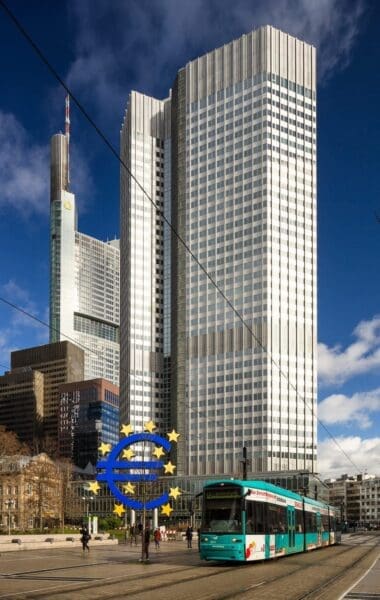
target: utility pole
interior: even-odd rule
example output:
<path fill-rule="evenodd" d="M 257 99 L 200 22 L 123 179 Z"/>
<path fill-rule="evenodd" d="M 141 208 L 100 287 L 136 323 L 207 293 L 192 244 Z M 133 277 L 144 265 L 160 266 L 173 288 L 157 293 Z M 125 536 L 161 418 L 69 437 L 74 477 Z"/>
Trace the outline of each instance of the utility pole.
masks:
<path fill-rule="evenodd" d="M 11 508 L 14 508 L 15 504 L 15 501 L 13 500 L 9 500 L 7 501 L 8 515 L 8 535 L 12 534 L 11 533 Z"/>
<path fill-rule="evenodd" d="M 247 480 L 247 466 L 249 462 L 249 461 L 247 458 L 247 449 L 245 445 L 243 448 L 243 460 L 241 461 L 243 466 L 243 475 L 242 479 L 245 480 Z"/>

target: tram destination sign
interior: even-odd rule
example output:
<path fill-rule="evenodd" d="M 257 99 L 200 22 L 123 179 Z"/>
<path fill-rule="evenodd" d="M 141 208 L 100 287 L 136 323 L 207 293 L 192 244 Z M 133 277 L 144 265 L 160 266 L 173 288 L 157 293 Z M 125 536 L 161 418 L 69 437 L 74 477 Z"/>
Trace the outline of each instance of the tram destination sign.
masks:
<path fill-rule="evenodd" d="M 206 499 L 234 499 L 239 498 L 241 497 L 241 493 L 239 489 L 225 489 L 221 490 L 206 490 Z"/>

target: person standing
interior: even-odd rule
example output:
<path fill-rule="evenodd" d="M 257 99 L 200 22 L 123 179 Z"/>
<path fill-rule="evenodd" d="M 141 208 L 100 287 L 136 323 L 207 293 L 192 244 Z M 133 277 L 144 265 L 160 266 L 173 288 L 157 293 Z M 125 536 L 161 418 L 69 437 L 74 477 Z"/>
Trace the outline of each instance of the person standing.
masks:
<path fill-rule="evenodd" d="M 187 541 L 187 548 L 192 548 L 192 543 L 193 531 L 191 526 L 188 526 L 185 534 Z"/>
<path fill-rule="evenodd" d="M 161 536 L 160 529 L 158 528 L 156 528 L 154 532 L 154 536 L 155 546 L 156 550 L 159 550 L 160 546 Z"/>
<path fill-rule="evenodd" d="M 149 561 L 149 554 L 150 534 L 151 534 L 150 530 L 149 525 L 147 525 L 143 533 L 142 540 L 142 561 Z"/>
<path fill-rule="evenodd" d="M 80 531 L 81 535 L 81 540 L 83 553 L 85 553 L 86 548 L 89 553 L 89 548 L 88 543 L 91 538 L 91 537 L 88 530 L 86 525 L 83 525 Z"/>
<path fill-rule="evenodd" d="M 134 540 L 135 545 L 137 545 L 137 534 L 136 527 L 135 525 L 131 525 L 130 530 L 130 545 L 132 546 Z"/>

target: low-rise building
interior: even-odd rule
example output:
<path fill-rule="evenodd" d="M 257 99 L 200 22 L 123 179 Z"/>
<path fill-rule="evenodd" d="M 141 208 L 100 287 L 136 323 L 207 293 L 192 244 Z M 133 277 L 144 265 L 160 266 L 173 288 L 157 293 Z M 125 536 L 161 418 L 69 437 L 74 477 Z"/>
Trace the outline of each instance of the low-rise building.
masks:
<path fill-rule="evenodd" d="M 6 456 L 0 458 L 0 529 L 5 533 L 10 533 L 14 530 L 24 530 L 36 528 L 41 529 L 46 526 L 58 525 L 62 522 L 63 516 L 63 481 L 62 472 L 58 465 L 51 460 L 45 453 L 34 456 Z"/>
<path fill-rule="evenodd" d="M 329 491 L 329 503 L 340 508 L 342 520 L 347 526 L 362 526 L 370 528 L 380 526 L 380 477 L 359 475 L 355 476 L 349 476 L 345 474 L 337 479 L 333 479 L 326 481 Z"/>

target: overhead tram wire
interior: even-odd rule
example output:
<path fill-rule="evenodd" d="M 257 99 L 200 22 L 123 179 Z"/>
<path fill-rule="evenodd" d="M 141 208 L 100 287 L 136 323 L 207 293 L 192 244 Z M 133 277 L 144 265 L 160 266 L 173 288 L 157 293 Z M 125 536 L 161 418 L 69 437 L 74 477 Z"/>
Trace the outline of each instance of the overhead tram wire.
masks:
<path fill-rule="evenodd" d="M 160 216 L 180 243 L 224 300 L 229 307 L 247 330 L 260 348 L 267 355 L 271 362 L 276 368 L 308 410 L 313 414 L 313 409 L 299 392 L 297 388 L 291 381 L 287 375 L 273 357 L 269 351 L 255 334 L 253 330 L 240 313 L 235 307 L 218 284 L 193 252 L 190 247 L 177 231 L 164 214 L 163 210 L 158 206 L 129 168 L 120 155 L 86 110 L 37 45 L 29 34 L 3 0 L 0 0 L 0 5 L 13 23 L 54 77 L 65 90 L 85 118 L 97 133 L 114 156 L 122 166 L 143 194 L 150 202 Z M 361 470 L 348 455 L 333 435 L 317 416 L 317 421 L 330 437 L 342 453 L 357 471 Z"/>
<path fill-rule="evenodd" d="M 50 325 L 38 317 L 8 300 L 0 296 L 0 301 L 12 308 L 23 314 L 33 320 L 46 327 L 51 331 L 53 331 L 63 336 L 66 340 L 70 341 L 79 347 L 86 351 L 96 355 L 101 359 L 101 354 L 79 342 L 75 339 L 67 335 L 62 331 L 50 326 Z"/>

